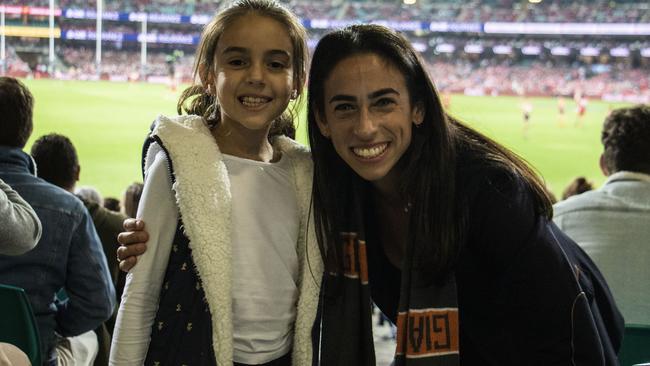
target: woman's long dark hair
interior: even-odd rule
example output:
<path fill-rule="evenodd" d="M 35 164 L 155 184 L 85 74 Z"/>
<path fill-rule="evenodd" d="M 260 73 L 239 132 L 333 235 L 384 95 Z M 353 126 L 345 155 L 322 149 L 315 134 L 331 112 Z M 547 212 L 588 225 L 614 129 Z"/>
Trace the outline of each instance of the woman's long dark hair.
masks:
<path fill-rule="evenodd" d="M 551 205 L 542 181 L 523 160 L 496 142 L 447 115 L 444 110 L 438 94 L 417 53 L 405 38 L 391 29 L 376 25 L 354 25 L 328 34 L 320 40 L 313 54 L 308 86 L 308 133 L 314 160 L 313 202 L 316 236 L 328 270 L 342 271 L 340 258 L 341 248 L 340 232 L 347 231 L 348 206 L 343 203 L 365 195 L 367 185 L 337 154 L 330 140 L 321 134 L 316 123 L 316 116 L 325 117 L 324 88 L 325 82 L 338 63 L 354 55 L 373 54 L 380 56 L 404 75 L 412 105 L 421 104 L 425 112 L 421 127 L 413 129 L 411 144 L 401 159 L 400 194 L 412 203 L 409 239 L 414 245 L 414 266 L 429 275 L 432 280 L 443 280 L 453 269 L 465 238 L 467 209 L 458 195 L 457 168 L 459 151 L 471 151 L 471 155 L 492 166 L 501 167 L 525 179 L 534 194 L 538 213 L 551 217 Z"/>

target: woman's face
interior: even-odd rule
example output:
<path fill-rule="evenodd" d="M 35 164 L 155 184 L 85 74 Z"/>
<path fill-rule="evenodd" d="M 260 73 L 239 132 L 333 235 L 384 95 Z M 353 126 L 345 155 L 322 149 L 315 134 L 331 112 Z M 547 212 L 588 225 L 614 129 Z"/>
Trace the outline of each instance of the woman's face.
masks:
<path fill-rule="evenodd" d="M 370 53 L 352 56 L 339 62 L 325 81 L 324 90 L 324 115 L 316 117 L 321 133 L 332 141 L 334 148 L 342 159 L 361 177 L 376 184 L 381 184 L 395 174 L 395 166 L 410 145 L 413 125 L 423 122 L 423 108 L 412 105 L 404 76 L 398 69 L 378 55 Z"/>

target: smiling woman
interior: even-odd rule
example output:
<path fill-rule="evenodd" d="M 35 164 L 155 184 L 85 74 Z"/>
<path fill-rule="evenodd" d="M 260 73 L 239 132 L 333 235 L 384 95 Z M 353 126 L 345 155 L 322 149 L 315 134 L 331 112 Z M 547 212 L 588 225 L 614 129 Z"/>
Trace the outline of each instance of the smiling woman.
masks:
<path fill-rule="evenodd" d="M 434 86 L 412 46 L 396 32 L 380 26 L 358 24 L 323 36 L 313 55 L 309 78 L 308 128 L 314 163 L 314 214 L 317 236 L 326 269 L 323 287 L 321 345 L 321 365 L 375 365 L 369 307 L 372 301 L 398 326 L 395 365 L 565 365 L 572 364 L 617 365 L 616 353 L 621 341 L 622 319 L 598 270 L 580 248 L 551 223 L 551 204 L 541 181 L 520 158 L 492 140 L 447 115 Z"/>

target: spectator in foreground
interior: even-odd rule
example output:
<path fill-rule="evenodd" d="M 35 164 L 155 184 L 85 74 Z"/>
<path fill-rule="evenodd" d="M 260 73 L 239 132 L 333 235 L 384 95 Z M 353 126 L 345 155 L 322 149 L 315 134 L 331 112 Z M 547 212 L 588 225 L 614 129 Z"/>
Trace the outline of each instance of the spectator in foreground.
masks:
<path fill-rule="evenodd" d="M 22 199 L 19 195 L 0 179 L 0 255 L 20 255 L 34 248 L 41 236 L 41 223 L 36 214 L 29 204 Z M 27 355 L 15 346 L 9 343 L 0 342 L 0 365 L 12 365 L 17 366 L 30 365 Z"/>
<path fill-rule="evenodd" d="M 43 179 L 62 188 L 70 193 L 74 193 L 76 183 L 79 179 L 81 169 L 78 160 L 78 156 L 75 148 L 71 141 L 65 136 L 57 134 L 48 134 L 37 139 L 32 146 L 31 153 L 38 167 L 39 176 Z M 121 231 L 122 223 L 126 216 L 118 212 L 114 212 L 94 202 L 87 201 L 84 197 L 78 196 L 87 208 L 92 218 L 94 226 L 99 235 L 112 280 L 113 286 L 117 284 L 118 265 L 114 254 L 118 246 L 117 239 L 117 234 Z M 99 327 L 95 330 L 97 334 L 99 343 L 99 350 L 95 365 L 107 365 L 110 352 L 110 341 L 115 319 L 115 312 L 105 325 Z"/>
<path fill-rule="evenodd" d="M 26 354 L 21 350 L 13 344 L 9 343 L 0 342 L 0 365 L 5 366 L 7 365 L 12 366 L 31 366 L 30 360 Z"/>
<path fill-rule="evenodd" d="M 75 192 L 76 183 L 79 179 L 81 169 L 78 162 L 78 156 L 75 148 L 71 141 L 65 136 L 56 134 L 49 134 L 41 137 L 34 142 L 31 153 L 37 165 L 39 177 L 71 193 Z M 113 280 L 115 280 L 118 271 L 115 252 L 119 245 L 117 241 L 117 234 L 122 231 L 122 223 L 126 216 L 118 212 L 114 212 L 102 206 L 97 200 L 103 201 L 97 191 L 91 187 L 84 187 L 76 191 L 82 193 L 77 195 L 88 209 L 102 244 Z"/>
<path fill-rule="evenodd" d="M 601 188 L 572 197 L 554 206 L 556 224 L 579 244 L 591 257 L 601 270 L 607 281 L 627 323 L 650 324 L 650 292 L 646 283 L 650 276 L 650 202 L 650 106 L 641 105 L 633 107 L 615 110 L 606 118 L 601 137 L 604 150 L 600 159 L 601 170 L 608 178 Z"/>
<path fill-rule="evenodd" d="M 25 199 L 33 208 L 42 223 L 43 231 L 39 245 L 31 251 L 20 256 L 8 257 L 0 256 L 0 283 L 23 288 L 27 294 L 35 314 L 41 339 L 41 351 L 46 364 L 63 364 L 68 362 L 78 365 L 91 365 L 97 352 L 97 338 L 92 331 L 111 316 L 115 305 L 114 290 L 100 243 L 89 214 L 80 201 L 68 192 L 35 176 L 35 165 L 33 159 L 22 150 L 32 132 L 33 98 L 28 89 L 18 80 L 8 77 L 0 77 L 0 164 L 0 177 Z M 58 301 L 55 296 L 63 288 L 68 296 L 65 303 Z"/>

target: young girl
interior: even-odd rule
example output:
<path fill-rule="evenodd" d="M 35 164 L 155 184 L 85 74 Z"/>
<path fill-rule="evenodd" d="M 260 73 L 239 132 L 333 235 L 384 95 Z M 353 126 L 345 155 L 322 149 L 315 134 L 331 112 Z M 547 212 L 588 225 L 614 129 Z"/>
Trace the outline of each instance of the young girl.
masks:
<path fill-rule="evenodd" d="M 191 115 L 172 118 L 159 117 L 151 134 L 152 143 L 145 159 L 145 187 L 137 215 L 148 223 L 149 248 L 129 275 L 119 311 L 111 353 L 111 365 L 312 365 L 311 331 L 317 311 L 319 282 L 322 268 L 315 240 L 307 241 L 312 169 L 308 151 L 284 135 L 294 132 L 290 117 L 283 114 L 290 100 L 298 97 L 305 80 L 307 56 L 306 32 L 296 17 L 275 3 L 267 0 L 241 0 L 219 14 L 205 27 L 197 53 L 195 72 L 201 82 L 183 92 L 178 107 Z"/>
<path fill-rule="evenodd" d="M 502 146 L 446 115 L 439 97 L 416 52 L 404 37 L 382 26 L 359 25 L 332 32 L 321 39 L 314 52 L 309 77 L 309 136 L 314 162 L 314 221 L 327 268 L 322 293 L 321 365 L 374 365 L 370 299 L 398 326 L 395 365 L 555 365 L 617 365 L 616 352 L 620 344 L 623 322 L 602 276 L 580 248 L 551 223 L 552 208 L 542 182 L 523 161 Z"/>

